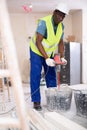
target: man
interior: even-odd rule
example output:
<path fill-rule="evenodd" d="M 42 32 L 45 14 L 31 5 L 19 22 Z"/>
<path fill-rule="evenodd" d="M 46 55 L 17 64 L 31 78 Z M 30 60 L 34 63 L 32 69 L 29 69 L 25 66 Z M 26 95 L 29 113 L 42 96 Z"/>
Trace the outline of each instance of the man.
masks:
<path fill-rule="evenodd" d="M 47 16 L 39 20 L 38 26 L 36 32 L 34 36 L 30 42 L 30 77 L 30 83 L 31 93 L 31 97 L 33 104 L 34 109 L 39 110 L 41 110 L 42 109 L 41 104 L 40 86 L 41 75 L 42 67 L 43 66 L 45 74 L 45 77 L 47 88 L 51 87 L 55 87 L 57 86 L 56 81 L 55 65 L 55 61 L 53 59 L 55 51 L 57 48 L 58 45 L 59 54 L 60 52 L 61 61 L 65 63 L 66 65 L 67 61 L 64 58 L 64 48 L 63 41 L 64 27 L 62 22 L 65 17 L 66 14 L 68 14 L 68 10 L 69 11 L 66 5 L 62 3 L 60 3 L 55 9 L 52 15 Z"/>

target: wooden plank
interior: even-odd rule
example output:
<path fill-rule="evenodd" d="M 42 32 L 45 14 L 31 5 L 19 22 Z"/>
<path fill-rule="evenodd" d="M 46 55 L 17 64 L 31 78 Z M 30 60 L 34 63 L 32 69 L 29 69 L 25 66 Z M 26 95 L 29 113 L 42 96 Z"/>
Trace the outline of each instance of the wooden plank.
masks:
<path fill-rule="evenodd" d="M 41 130 L 60 130 L 54 126 L 43 117 L 40 113 L 33 109 L 29 109 L 28 114 L 28 118 L 29 120 L 33 125 L 36 129 Z"/>
<path fill-rule="evenodd" d="M 87 129 L 76 123 L 70 120 L 63 116 L 58 113 L 54 112 L 47 112 L 46 114 L 45 112 L 45 117 L 48 121 L 61 130 L 87 130 Z"/>
<path fill-rule="evenodd" d="M 3 86 L 3 81 L 0 77 L 0 88 L 4 87 Z"/>
<path fill-rule="evenodd" d="M 5 0 L 0 0 L 0 22 L 1 26 L 0 31 L 2 43 L 2 48 L 3 46 L 5 56 L 7 61 L 8 68 L 10 73 L 10 76 L 12 79 L 13 88 L 15 101 L 16 103 L 16 107 L 17 113 L 21 128 L 21 130 L 30 130 L 28 125 L 27 123 L 26 116 L 27 116 L 24 97 L 24 93 L 22 87 L 21 77 L 19 69 L 18 61 L 17 57 L 15 44 L 13 36 L 10 21 L 11 23 L 10 19 L 9 12 L 8 14 L 7 1 Z M 8 77 L 6 76 L 5 76 L 5 72 L 3 76 L 0 72 L 1 76 Z M 5 121 L 6 123 L 6 120 Z"/>
<path fill-rule="evenodd" d="M 20 128 L 20 124 L 18 120 L 19 119 L 8 117 L 1 117 L 0 120 L 0 128 L 10 128 L 8 127 L 13 128 Z"/>
<path fill-rule="evenodd" d="M 9 77 L 10 75 L 10 73 L 8 69 L 0 69 L 0 78 Z"/>

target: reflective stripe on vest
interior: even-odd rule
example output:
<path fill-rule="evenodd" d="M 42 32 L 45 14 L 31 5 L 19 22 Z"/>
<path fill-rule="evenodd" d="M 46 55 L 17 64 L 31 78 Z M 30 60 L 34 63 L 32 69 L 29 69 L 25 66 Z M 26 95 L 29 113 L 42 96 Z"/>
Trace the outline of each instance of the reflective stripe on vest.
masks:
<path fill-rule="evenodd" d="M 41 44 L 43 45 L 44 49 L 48 55 L 50 57 L 52 53 L 54 53 L 56 49 L 61 37 L 63 32 L 62 29 L 62 23 L 59 23 L 57 29 L 56 33 L 55 35 L 52 23 L 52 16 L 50 16 L 52 15 L 48 16 L 40 20 L 44 20 L 46 22 L 47 32 L 47 39 L 44 38 Z M 30 42 L 30 46 L 32 50 L 32 51 L 41 56 L 42 56 L 38 49 L 36 45 L 36 35 L 35 35 Z"/>
<path fill-rule="evenodd" d="M 36 53 L 36 49 L 39 49 L 36 46 L 34 39 L 32 38 L 32 41 L 34 43 L 36 49 L 33 50 Z M 50 51 L 46 52 L 49 57 L 52 54 L 52 52 L 50 52 Z M 40 54 L 40 52 L 38 53 L 38 51 L 37 51 L 37 54 L 39 54 L 41 57 L 42 55 Z M 47 46 L 47 43 L 46 46 L 47 48 L 49 48 L 49 46 Z M 51 46 L 50 48 L 52 48 Z M 43 43 L 44 44 L 44 43 Z M 58 43 L 57 43 L 58 44 Z M 32 46 L 32 45 L 31 45 Z M 54 47 L 54 46 L 53 46 Z M 32 48 L 31 48 L 32 49 Z M 52 50 L 53 50 L 53 49 Z"/>

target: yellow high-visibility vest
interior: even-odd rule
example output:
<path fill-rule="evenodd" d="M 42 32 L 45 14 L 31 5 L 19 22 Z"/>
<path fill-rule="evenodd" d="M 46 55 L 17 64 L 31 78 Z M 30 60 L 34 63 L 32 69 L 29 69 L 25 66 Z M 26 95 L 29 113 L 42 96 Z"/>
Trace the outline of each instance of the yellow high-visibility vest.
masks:
<path fill-rule="evenodd" d="M 52 16 L 50 15 L 48 16 L 47 16 L 41 19 L 42 21 L 43 19 L 46 23 L 47 31 L 47 39 L 43 38 L 42 43 L 41 43 L 43 46 L 45 50 L 49 57 L 50 57 L 52 53 L 54 53 L 61 38 L 63 31 L 62 27 L 62 23 L 59 23 L 57 29 L 56 34 L 55 34 L 52 23 Z M 41 56 L 43 55 L 39 52 L 39 51 L 36 45 L 36 35 L 33 35 L 35 36 L 31 39 L 30 44 L 31 50 L 37 54 Z"/>

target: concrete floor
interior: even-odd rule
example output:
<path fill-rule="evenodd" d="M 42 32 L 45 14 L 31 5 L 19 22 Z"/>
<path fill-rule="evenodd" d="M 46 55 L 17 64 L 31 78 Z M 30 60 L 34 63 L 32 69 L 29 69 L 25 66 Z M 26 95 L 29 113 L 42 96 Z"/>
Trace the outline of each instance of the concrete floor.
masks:
<path fill-rule="evenodd" d="M 60 111 L 62 110 L 55 111 L 63 115 L 73 121 L 81 125 L 86 128 L 87 128 L 87 117 L 79 116 L 77 115 L 75 102 L 74 97 L 74 90 L 72 92 L 72 98 L 71 105 L 70 109 L 66 111 Z M 46 99 L 45 92 L 46 88 L 45 84 L 44 86 L 41 86 L 41 93 L 42 101 L 43 111 L 41 112 L 43 116 L 43 112 L 44 113 L 46 112 L 50 110 L 47 109 Z M 82 90 L 86 88 L 87 88 L 86 86 L 87 86 L 87 85 L 75 85 L 77 86 L 75 87 L 76 86 L 71 86 L 71 88 L 74 87 L 74 89 L 76 88 L 76 90 L 78 86 L 80 88 L 84 87 L 83 88 Z"/>
<path fill-rule="evenodd" d="M 7 115 L 13 116 L 14 118 L 15 114 L 15 103 L 13 94 L 13 90 L 11 86 L 10 89 L 10 102 L 8 99 L 7 90 L 5 90 L 4 97 L 5 97 L 4 104 L 2 100 L 0 100 L 0 116 Z M 86 128 L 87 128 L 87 118 L 81 117 L 76 114 L 76 108 L 74 99 L 74 95 L 73 93 L 72 99 L 71 106 L 70 110 L 66 111 L 56 111 L 58 112 L 71 120 L 81 125 Z M 32 108 L 31 98 L 30 97 L 30 93 L 29 84 L 23 84 L 23 87 L 25 98 L 26 103 L 27 107 Z M 41 87 L 41 95 L 42 99 L 41 103 L 42 101 L 42 106 L 43 110 L 40 112 L 43 117 L 44 115 L 44 113 L 50 110 L 47 109 L 46 98 L 45 94 L 46 86 L 44 85 L 42 86 Z M 0 99 L 3 99 L 3 92 L 1 93 L 0 91 Z M 0 129 L 3 130 L 7 130 L 5 129 Z"/>

